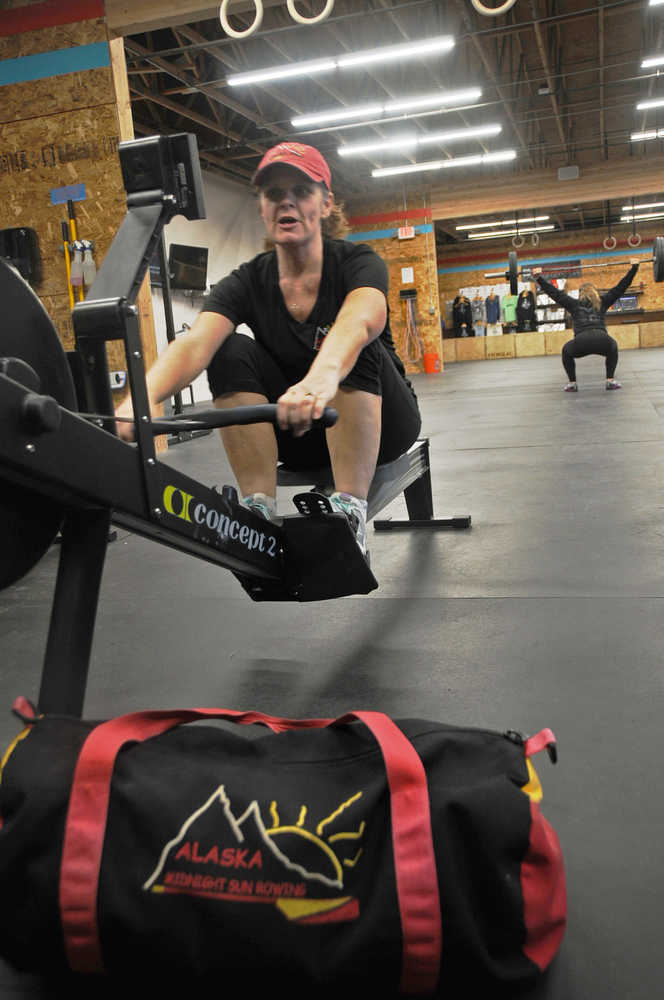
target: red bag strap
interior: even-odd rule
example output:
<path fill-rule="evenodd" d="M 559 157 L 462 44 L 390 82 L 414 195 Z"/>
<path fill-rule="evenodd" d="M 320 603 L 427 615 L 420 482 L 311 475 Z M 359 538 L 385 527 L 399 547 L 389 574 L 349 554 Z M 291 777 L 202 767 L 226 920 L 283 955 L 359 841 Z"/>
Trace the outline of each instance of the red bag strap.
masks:
<path fill-rule="evenodd" d="M 536 734 L 530 737 L 525 741 L 524 748 L 524 756 L 528 758 L 546 749 L 553 763 L 557 760 L 556 736 L 550 728 L 544 728 Z"/>
<path fill-rule="evenodd" d="M 264 724 L 275 732 L 340 725 L 355 720 L 362 721 L 376 738 L 384 759 L 390 792 L 392 837 L 398 899 L 403 939 L 401 989 L 403 993 L 417 994 L 433 992 L 438 978 L 442 945 L 440 906 L 426 773 L 415 748 L 390 718 L 378 712 L 351 712 L 337 719 L 291 719 L 268 716 L 261 713 L 216 709 L 193 709 L 131 713 L 98 725 L 90 732 L 79 754 L 71 789 L 61 864 L 59 896 L 66 955 L 72 971 L 86 973 L 104 973 L 97 917 L 97 894 L 115 757 L 126 743 L 146 740 L 181 724 L 204 719 L 225 719 L 241 724 Z"/>

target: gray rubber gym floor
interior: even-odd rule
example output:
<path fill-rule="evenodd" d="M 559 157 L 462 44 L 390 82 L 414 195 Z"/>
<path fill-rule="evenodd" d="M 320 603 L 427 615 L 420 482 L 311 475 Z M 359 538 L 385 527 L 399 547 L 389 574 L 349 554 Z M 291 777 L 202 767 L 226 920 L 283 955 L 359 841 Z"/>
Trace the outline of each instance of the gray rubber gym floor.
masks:
<path fill-rule="evenodd" d="M 562 840 L 568 880 L 569 922 L 562 949 L 547 977 L 529 996 L 543 1000 L 649 1000 L 660 995 L 664 817 L 661 791 L 663 694 L 664 528 L 664 349 L 621 353 L 622 392 L 605 392 L 601 358 L 579 361 L 579 395 L 563 394 L 564 374 L 557 357 L 449 365 L 443 375 L 414 379 L 431 445 L 436 514 L 471 513 L 471 531 L 370 534 L 372 566 L 381 586 L 373 595 L 310 605 L 253 604 L 229 573 L 123 532 L 108 549 L 85 714 L 96 719 L 136 709 L 206 704 L 298 716 L 331 715 L 359 707 L 458 724 L 532 732 L 549 725 L 559 740 L 559 764 L 554 768 L 543 754 L 536 761 L 544 791 L 543 810 Z M 25 579 L 0 595 L 2 634 L 0 641 L 0 743 L 3 747 L 18 731 L 8 709 L 17 693 L 36 698 L 57 557 L 55 547 Z M 216 433 L 170 449 L 167 461 L 207 483 L 232 482 Z M 49 987 L 0 965 L 1 997 L 53 996 Z M 388 513 L 406 512 L 399 500 Z"/>

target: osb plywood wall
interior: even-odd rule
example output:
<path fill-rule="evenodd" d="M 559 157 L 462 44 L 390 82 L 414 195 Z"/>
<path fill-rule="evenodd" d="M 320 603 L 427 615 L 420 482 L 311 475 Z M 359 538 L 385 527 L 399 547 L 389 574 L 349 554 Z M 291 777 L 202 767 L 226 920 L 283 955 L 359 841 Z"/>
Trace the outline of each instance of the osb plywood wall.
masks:
<path fill-rule="evenodd" d="M 99 15 L 71 22 L 71 5 L 49 2 L 2 5 L 0 12 L 0 60 L 13 60 L 4 64 L 10 81 L 0 88 L 0 228 L 30 227 L 36 230 L 39 242 L 42 279 L 35 289 L 53 320 L 64 348 L 73 349 L 74 340 L 62 242 L 61 222 L 67 218 L 67 204 L 52 204 L 51 190 L 84 183 L 86 199 L 74 202 L 79 239 L 95 241 L 95 259 L 98 268 L 125 214 L 126 204 L 117 150 L 119 140 L 131 137 L 130 127 L 119 115 L 102 0 L 76 5 L 77 14 Z M 149 291 L 140 295 L 141 334 L 147 364 L 157 356 Z M 96 60 L 103 65 L 48 76 L 49 66 L 63 67 L 57 60 L 68 57 L 77 66 L 85 46 L 96 46 Z M 110 369 L 126 369 L 122 342 L 108 344 Z M 69 22 L 53 24 L 54 17 Z M 39 78 L 20 79 L 38 73 Z"/>
<path fill-rule="evenodd" d="M 347 206 L 351 232 L 349 238 L 366 243 L 380 255 L 387 265 L 389 273 L 389 288 L 388 299 L 391 327 L 397 350 L 409 373 L 424 372 L 424 353 L 435 355 L 442 369 L 443 357 L 436 263 L 435 235 L 425 196 L 413 195 L 405 203 L 394 200 L 372 200 L 369 209 L 366 202 L 356 202 Z M 415 307 L 416 334 L 421 342 L 421 351 L 416 339 L 407 334 L 405 301 L 400 298 L 400 290 L 416 290 Z M 398 237 L 398 229 L 405 226 L 415 227 L 415 237 L 401 241 Z M 403 280 L 402 269 L 412 268 L 413 274 L 412 280 Z"/>
<path fill-rule="evenodd" d="M 577 289 L 584 281 L 590 281 L 602 290 L 610 288 L 622 278 L 629 266 L 629 260 L 633 257 L 643 261 L 632 286 L 643 289 L 639 297 L 639 306 L 650 312 L 664 310 L 664 283 L 654 283 L 651 263 L 653 238 L 658 235 L 657 224 L 638 223 L 638 230 L 643 240 L 639 248 L 630 248 L 626 243 L 632 229 L 622 225 L 614 234 L 618 242 L 614 250 L 609 254 L 602 245 L 606 234 L 603 230 L 587 231 L 581 230 L 565 235 L 542 234 L 537 248 L 532 246 L 528 236 L 523 247 L 517 250 L 519 260 L 528 266 L 554 258 L 563 258 L 573 261 L 579 260 L 584 265 L 602 265 L 582 272 L 582 277 L 568 277 L 568 289 Z M 438 248 L 438 284 L 441 307 L 445 316 L 446 304 L 453 300 L 460 288 L 491 284 L 502 279 L 485 279 L 485 272 L 505 271 L 508 266 L 508 254 L 513 248 L 510 238 L 504 241 L 495 240 L 478 247 L 467 244 L 449 248 L 443 246 Z"/>

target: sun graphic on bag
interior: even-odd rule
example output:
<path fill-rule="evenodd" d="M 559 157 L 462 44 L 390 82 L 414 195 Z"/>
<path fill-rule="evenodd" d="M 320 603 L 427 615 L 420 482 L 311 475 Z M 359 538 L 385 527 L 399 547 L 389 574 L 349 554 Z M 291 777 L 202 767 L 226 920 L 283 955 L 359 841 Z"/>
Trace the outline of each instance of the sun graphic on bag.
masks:
<path fill-rule="evenodd" d="M 315 864 L 320 866 L 322 858 L 328 860 L 338 882 L 343 885 L 343 866 L 354 867 L 362 854 L 362 848 L 357 846 L 364 833 L 366 825 L 362 820 L 357 830 L 332 833 L 324 839 L 324 828 L 333 824 L 340 814 L 360 798 L 363 793 L 359 792 L 340 805 L 333 813 L 316 824 L 315 833 L 306 828 L 307 806 L 301 807 L 296 825 L 282 825 L 279 818 L 277 803 L 273 801 L 270 806 L 270 814 L 274 825 L 265 829 L 272 842 L 279 846 L 280 850 L 289 857 L 295 856 L 306 867 L 315 870 Z M 354 848 L 348 857 L 346 847 Z M 306 863 L 311 859 L 311 864 Z"/>

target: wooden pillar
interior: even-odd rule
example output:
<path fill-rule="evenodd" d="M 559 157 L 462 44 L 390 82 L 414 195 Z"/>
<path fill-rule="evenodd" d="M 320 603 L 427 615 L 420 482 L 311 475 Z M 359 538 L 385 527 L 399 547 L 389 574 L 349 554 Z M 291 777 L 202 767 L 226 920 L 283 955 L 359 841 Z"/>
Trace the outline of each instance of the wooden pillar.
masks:
<path fill-rule="evenodd" d="M 405 203 L 395 200 L 371 204 L 370 210 L 365 203 L 356 202 L 349 206 L 351 231 L 348 237 L 352 241 L 366 243 L 380 255 L 387 265 L 389 273 L 389 290 L 388 299 L 391 327 L 396 347 L 408 373 L 424 372 L 423 356 L 417 357 L 418 347 L 408 335 L 406 321 L 406 303 L 400 296 L 401 291 L 411 290 L 416 292 L 415 305 L 416 328 L 422 347 L 422 352 L 436 355 L 442 371 L 443 358 L 436 256 L 435 234 L 427 196 L 422 194 L 408 195 Z M 399 230 L 405 227 L 415 231 L 410 238 L 399 239 Z"/>
<path fill-rule="evenodd" d="M 62 244 L 61 222 L 67 219 L 67 204 L 56 203 L 64 188 L 73 189 L 78 238 L 95 242 L 94 258 L 98 268 L 127 210 L 117 149 L 119 140 L 134 138 L 122 39 L 109 39 L 103 0 L 74 0 L 68 4 L 53 0 L 42 0 L 0 11 L 0 199 L 3 227 L 31 227 L 37 232 L 41 262 L 41 281 L 33 286 L 53 321 L 65 350 L 73 349 L 74 339 Z M 144 354 L 148 367 L 157 354 L 149 281 L 146 277 L 138 299 Z M 107 344 L 110 370 L 127 370 L 122 342 Z"/>

